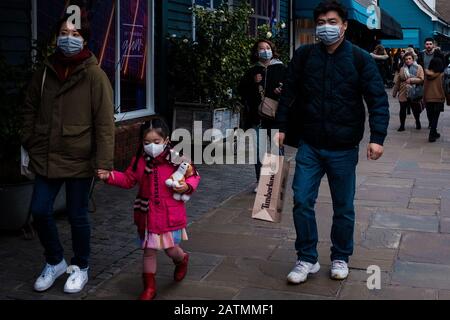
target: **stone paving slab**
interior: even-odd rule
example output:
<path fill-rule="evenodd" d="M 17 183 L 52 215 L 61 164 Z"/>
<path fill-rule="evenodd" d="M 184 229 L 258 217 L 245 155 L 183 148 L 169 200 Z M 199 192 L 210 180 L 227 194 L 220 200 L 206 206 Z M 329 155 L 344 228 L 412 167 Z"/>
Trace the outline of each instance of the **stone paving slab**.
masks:
<path fill-rule="evenodd" d="M 247 257 L 267 259 L 280 242 L 280 239 L 264 238 L 252 235 L 242 235 L 218 233 L 203 231 L 204 232 L 192 233 L 190 239 L 184 246 L 185 250 L 228 256 L 232 256 Z"/>
<path fill-rule="evenodd" d="M 386 248 L 391 249 L 396 249 L 400 246 L 400 242 L 402 234 L 399 230 L 395 230 L 376 228 L 368 228 L 364 235 L 364 239 L 361 246 L 370 249 L 382 249 Z"/>
<path fill-rule="evenodd" d="M 336 297 L 342 282 L 331 280 L 329 277 L 329 269 L 323 268 L 316 274 L 311 276 L 309 280 L 305 283 L 300 285 L 291 285 L 287 283 L 286 276 L 294 265 L 291 263 L 274 262 L 262 260 L 245 258 L 226 258 L 222 264 L 211 274 L 204 280 L 213 284 L 238 286 L 242 288 L 248 286 L 256 287 L 266 289 L 293 292 L 331 297 Z"/>
<path fill-rule="evenodd" d="M 402 261 L 397 261 L 395 264 L 395 269 L 392 275 L 392 284 L 423 288 L 444 289 L 450 289 L 450 265 L 444 265 L 424 263 L 418 263 Z"/>
<path fill-rule="evenodd" d="M 240 290 L 239 294 L 233 299 L 238 300 L 267 300 L 268 296 L 272 300 L 333 300 L 334 298 L 327 297 L 318 295 L 312 295 L 300 293 L 284 291 L 272 290 L 265 289 L 252 287 L 247 287 Z"/>
<path fill-rule="evenodd" d="M 372 225 L 374 227 L 390 229 L 402 230 L 406 230 L 428 232 L 439 232 L 439 221 L 437 217 L 427 216 L 399 215 L 401 214 L 383 214 L 377 213 L 374 217 Z"/>
<path fill-rule="evenodd" d="M 348 300 L 433 300 L 437 299 L 437 291 L 433 289 L 423 289 L 401 286 L 382 286 L 380 290 L 369 290 L 365 284 L 358 284 L 350 283 L 345 285 L 339 295 L 339 299 Z"/>
<path fill-rule="evenodd" d="M 403 261 L 427 263 L 435 264 L 450 265 L 450 250 L 441 250 L 444 248 L 450 248 L 450 234 L 436 234 L 414 233 L 404 233 L 403 235 L 398 258 Z"/>
<path fill-rule="evenodd" d="M 441 218 L 440 221 L 440 230 L 438 230 L 442 233 L 450 234 L 450 218 Z"/>

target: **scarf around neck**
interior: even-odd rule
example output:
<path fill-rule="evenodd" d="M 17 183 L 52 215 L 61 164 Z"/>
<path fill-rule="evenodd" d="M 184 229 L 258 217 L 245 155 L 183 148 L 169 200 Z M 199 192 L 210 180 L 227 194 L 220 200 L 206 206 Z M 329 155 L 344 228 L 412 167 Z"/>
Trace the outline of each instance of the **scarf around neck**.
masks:
<path fill-rule="evenodd" d="M 407 79 L 409 78 L 416 77 L 418 72 L 418 65 L 415 61 L 414 64 L 408 67 L 405 63 L 404 69 L 405 71 L 405 75 Z"/>
<path fill-rule="evenodd" d="M 69 57 L 65 56 L 63 53 L 58 50 L 51 56 L 51 60 L 52 64 L 56 71 L 60 80 L 64 81 L 70 76 L 77 66 L 81 64 L 86 60 L 92 56 L 92 53 L 86 46 L 81 52 L 73 56 Z"/>

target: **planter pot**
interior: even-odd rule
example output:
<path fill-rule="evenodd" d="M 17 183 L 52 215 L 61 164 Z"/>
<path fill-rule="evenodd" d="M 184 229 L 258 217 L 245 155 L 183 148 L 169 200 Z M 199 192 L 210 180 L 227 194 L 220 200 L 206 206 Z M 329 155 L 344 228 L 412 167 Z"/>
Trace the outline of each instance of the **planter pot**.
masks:
<path fill-rule="evenodd" d="M 29 211 L 33 190 L 34 181 L 12 185 L 0 186 L 0 202 L 2 209 L 0 212 L 0 230 L 19 230 L 25 226 L 29 220 Z M 54 210 L 57 211 L 64 211 L 66 206 L 65 195 L 65 186 L 63 186 L 60 191 L 55 201 Z"/>
<path fill-rule="evenodd" d="M 209 129 L 217 129 L 221 131 L 223 138 L 227 138 L 227 130 L 234 130 L 240 127 L 240 113 L 228 108 L 213 109 L 209 104 L 185 103 L 177 102 L 174 107 L 173 120 L 172 125 L 173 129 L 187 129 L 193 136 L 194 130 L 194 122 L 200 121 L 202 124 L 202 136 Z"/>

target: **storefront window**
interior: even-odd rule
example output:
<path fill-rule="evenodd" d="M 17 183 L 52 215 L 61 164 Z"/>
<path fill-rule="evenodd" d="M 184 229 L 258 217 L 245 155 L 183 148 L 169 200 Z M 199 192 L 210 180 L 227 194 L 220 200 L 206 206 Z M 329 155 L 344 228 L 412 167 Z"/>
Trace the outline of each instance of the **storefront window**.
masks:
<path fill-rule="evenodd" d="M 121 80 L 121 113 L 146 109 L 147 101 L 146 93 L 147 81 L 147 61 L 148 39 L 148 4 L 146 0 L 130 0 L 126 1 L 121 1 L 120 34 Z"/>
<path fill-rule="evenodd" d="M 100 67 L 104 70 L 111 82 L 115 96 L 115 111 L 119 114 L 118 121 L 146 115 L 153 113 L 154 94 L 153 89 L 153 31 L 151 26 L 152 0 L 86 0 L 80 1 L 48 0 L 37 2 L 36 14 L 37 18 L 37 34 L 39 43 L 45 44 L 52 33 L 52 29 L 65 13 L 65 8 L 71 4 L 79 4 L 89 17 L 91 28 L 91 39 L 89 43 L 89 47 L 98 59 Z"/>
<path fill-rule="evenodd" d="M 251 0 L 251 4 L 254 9 L 255 13 L 250 20 L 250 33 L 253 35 L 257 35 L 257 27 L 263 25 L 268 24 L 272 24 L 279 20 L 279 0 Z"/>
<path fill-rule="evenodd" d="M 195 4 L 198 5 L 209 8 L 213 8 L 214 6 L 214 0 L 194 0 Z"/>
<path fill-rule="evenodd" d="M 315 29 L 315 24 L 313 20 L 314 19 L 301 18 L 303 19 L 300 19 L 296 20 L 296 30 L 297 30 L 295 42 L 295 46 L 296 48 L 300 46 L 301 45 L 307 44 L 311 44 L 316 42 Z"/>

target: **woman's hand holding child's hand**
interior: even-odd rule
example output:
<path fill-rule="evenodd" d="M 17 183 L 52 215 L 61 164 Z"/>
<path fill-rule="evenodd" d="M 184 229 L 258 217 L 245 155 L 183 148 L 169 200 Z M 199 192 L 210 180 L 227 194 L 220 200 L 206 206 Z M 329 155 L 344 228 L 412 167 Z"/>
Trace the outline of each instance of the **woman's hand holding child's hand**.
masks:
<path fill-rule="evenodd" d="M 189 187 L 185 182 L 181 181 L 179 182 L 180 186 L 181 187 L 174 187 L 173 190 L 177 193 L 182 194 L 188 191 L 189 189 Z"/>
<path fill-rule="evenodd" d="M 98 169 L 97 172 L 97 177 L 101 180 L 105 181 L 109 179 L 111 175 L 112 176 L 113 175 L 112 172 L 108 171 L 109 170 Z"/>

